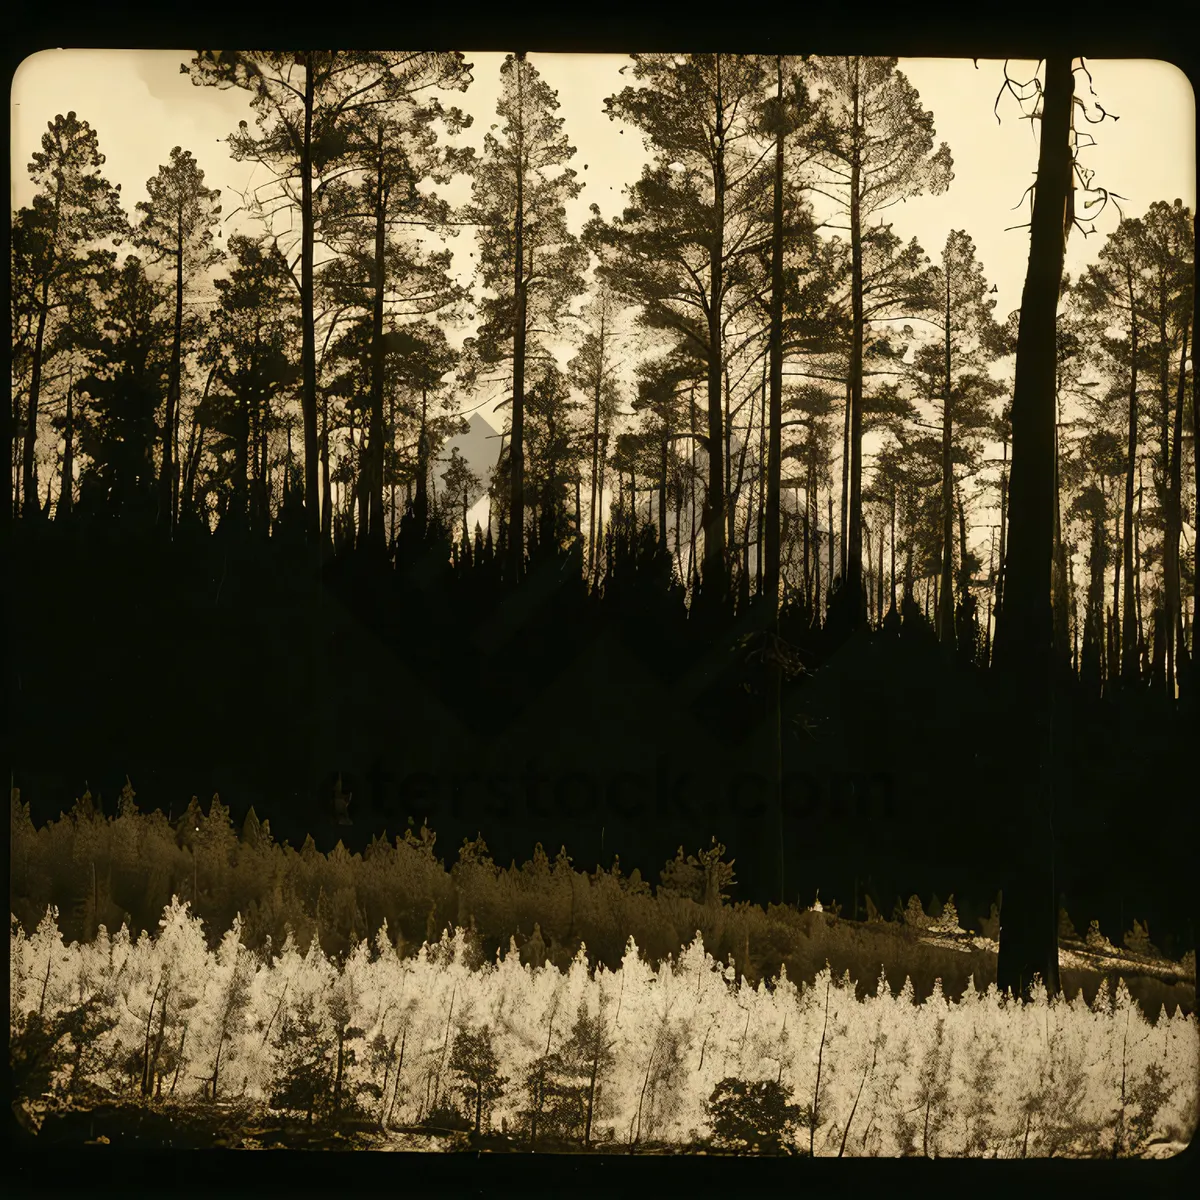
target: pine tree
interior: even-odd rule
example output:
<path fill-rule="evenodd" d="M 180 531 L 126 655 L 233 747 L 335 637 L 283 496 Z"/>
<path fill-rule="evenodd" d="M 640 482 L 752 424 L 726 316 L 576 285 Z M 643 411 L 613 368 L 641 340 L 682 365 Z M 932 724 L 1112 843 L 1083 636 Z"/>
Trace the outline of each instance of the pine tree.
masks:
<path fill-rule="evenodd" d="M 204 175 L 189 152 L 176 145 L 171 152 L 169 165 L 162 166 L 146 185 L 149 199 L 135 205 L 142 217 L 133 233 L 133 244 L 147 251 L 151 263 L 168 262 L 171 266 L 174 308 L 158 488 L 158 521 L 173 530 L 177 517 L 177 448 L 180 398 L 183 372 L 185 294 L 189 285 L 224 256 L 213 244 L 214 228 L 221 213 L 220 192 L 204 186 Z"/>
<path fill-rule="evenodd" d="M 491 1029 L 486 1025 L 474 1030 L 464 1026 L 456 1034 L 450 1059 L 450 1069 L 458 1074 L 460 1081 L 459 1090 L 470 1116 L 475 1134 L 479 1135 L 483 1129 L 483 1122 L 493 1103 L 503 1095 L 506 1078 L 500 1074 L 498 1061 L 493 1044 Z"/>
<path fill-rule="evenodd" d="M 653 156 L 639 180 L 628 188 L 629 203 L 620 217 L 606 223 L 595 206 L 586 235 L 590 244 L 604 251 L 600 272 L 617 292 L 642 307 L 642 320 L 648 328 L 671 330 L 707 367 L 707 418 L 702 443 L 707 455 L 708 475 L 703 509 L 705 597 L 721 604 L 729 595 L 727 448 L 729 433 L 724 411 L 726 373 L 725 328 L 727 320 L 750 301 L 762 279 L 758 261 L 769 224 L 770 169 L 758 163 L 756 115 L 767 83 L 764 62 L 755 56 L 634 54 L 633 74 L 645 86 L 629 87 L 605 101 L 609 115 L 640 129 Z"/>
<path fill-rule="evenodd" d="M 80 482 L 80 506 L 93 512 L 152 520 L 155 482 L 154 448 L 159 436 L 157 414 L 165 394 L 169 365 L 164 352 L 169 343 L 164 312 L 165 293 L 147 276 L 142 260 L 130 254 L 125 261 L 105 311 L 102 341 L 92 355 L 92 372 L 77 383 L 86 420 L 80 431 L 80 450 L 87 460 Z"/>
<path fill-rule="evenodd" d="M 22 448 L 22 490 L 24 515 L 33 516 L 41 511 L 37 482 L 38 419 L 48 331 L 83 282 L 112 263 L 112 255 L 96 243 L 119 244 L 129 225 L 120 203 L 120 186 L 111 184 L 99 173 L 106 160 L 99 150 L 96 132 L 73 112 L 56 116 L 41 139 L 41 150 L 33 155 L 28 170 L 37 190 L 31 209 L 22 211 L 20 223 L 25 237 L 25 274 L 14 278 L 28 289 L 25 299 L 31 335 L 28 346 L 29 376 Z"/>
<path fill-rule="evenodd" d="M 848 484 L 844 586 L 844 601 L 855 625 L 865 616 L 862 553 L 862 504 L 863 362 L 866 324 L 870 303 L 868 279 L 886 279 L 890 271 L 864 268 L 864 247 L 873 234 L 871 217 L 906 196 L 945 191 L 952 178 L 952 157 L 944 142 L 934 151 L 933 114 L 922 107 L 917 92 L 897 67 L 896 58 L 855 56 L 815 59 L 813 74 L 823 114 L 815 138 L 818 168 L 813 188 L 835 199 L 848 219 L 852 270 L 850 302 L 851 328 L 848 392 Z"/>
<path fill-rule="evenodd" d="M 485 134 L 483 155 L 474 172 L 472 202 L 465 216 L 479 226 L 480 280 L 488 292 L 481 304 L 482 320 L 474 339 L 468 343 L 476 372 L 494 370 L 499 364 L 511 361 L 511 410 L 508 457 L 508 577 L 515 583 L 524 573 L 525 513 L 527 508 L 525 422 L 527 363 L 543 359 L 547 353 L 534 333 L 554 334 L 571 299 L 582 292 L 586 253 L 567 226 L 564 203 L 578 195 L 583 185 L 568 164 L 575 153 L 562 129 L 557 93 L 548 87 L 523 53 L 508 55 L 501 68 L 501 93 L 496 112 L 503 122 L 498 134 Z"/>
<path fill-rule="evenodd" d="M 314 545 L 322 533 L 322 515 L 316 499 L 320 493 L 315 289 L 317 272 L 315 246 L 322 215 L 321 186 L 336 169 L 344 166 L 350 143 L 349 125 L 362 114 L 421 85 L 436 81 L 465 85 L 466 66 L 460 53 L 309 51 L 240 52 L 200 50 L 181 70 L 197 85 L 243 88 L 251 93 L 258 132 L 253 134 L 245 121 L 228 139 L 234 160 L 257 162 L 269 172 L 273 188 L 257 189 L 244 199 L 273 236 L 276 207 L 299 211 L 299 273 L 296 282 L 300 299 L 302 404 L 307 533 Z"/>

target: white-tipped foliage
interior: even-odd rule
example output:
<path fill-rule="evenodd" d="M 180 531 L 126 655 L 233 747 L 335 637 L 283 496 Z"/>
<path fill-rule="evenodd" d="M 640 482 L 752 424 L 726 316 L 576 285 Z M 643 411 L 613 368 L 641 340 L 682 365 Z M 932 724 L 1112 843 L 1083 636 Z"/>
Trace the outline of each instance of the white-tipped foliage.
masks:
<path fill-rule="evenodd" d="M 707 1102 L 723 1079 L 780 1083 L 806 1117 L 789 1148 L 822 1156 L 902 1155 L 1015 1157 L 1139 1155 L 1186 1143 L 1196 1127 L 1200 1048 L 1196 1018 L 1162 1011 L 1153 1023 L 1140 1011 L 1123 982 L 1102 985 L 1095 1000 L 1050 998 L 1040 985 L 1026 1004 L 970 984 L 959 1002 L 949 1001 L 940 985 L 919 1005 L 909 980 L 895 996 L 882 974 L 873 993 L 858 1001 L 853 982 L 826 969 L 800 985 L 785 976 L 754 986 L 706 952 L 701 938 L 653 970 L 630 938 L 619 970 L 590 969 L 582 949 L 566 971 L 522 964 L 514 948 L 481 965 L 468 932 L 458 929 L 409 957 L 398 955 L 386 931 L 361 942 L 338 964 L 314 940 L 303 955 L 290 935 L 275 955 L 255 955 L 242 944 L 240 921 L 209 951 L 199 919 L 173 899 L 154 937 L 102 930 L 91 943 L 64 945 L 53 908 L 29 937 L 14 919 L 10 932 L 10 1037 L 19 1037 L 38 1014 L 51 1024 L 90 1002 L 104 1015 L 86 1055 L 76 1056 L 66 1033 L 62 1068 L 51 1076 L 52 1095 L 31 1101 L 65 1100 L 83 1081 L 127 1097 L 141 1094 L 136 1068 L 150 1032 L 173 1057 L 161 1091 L 190 1102 L 211 1102 L 211 1082 L 220 1052 L 218 1099 L 268 1103 L 315 1055 L 329 1066 L 316 1074 L 332 1088 L 339 1032 L 344 1046 L 340 1101 L 392 1126 L 413 1125 L 462 1091 L 451 1064 L 454 1039 L 463 1027 L 488 1030 L 507 1087 L 491 1109 L 491 1127 L 525 1128 L 529 1099 L 521 1083 L 543 1058 L 567 1048 L 582 1013 L 600 1029 L 612 1055 L 597 1079 L 593 1143 L 698 1144 L 711 1135 Z"/>

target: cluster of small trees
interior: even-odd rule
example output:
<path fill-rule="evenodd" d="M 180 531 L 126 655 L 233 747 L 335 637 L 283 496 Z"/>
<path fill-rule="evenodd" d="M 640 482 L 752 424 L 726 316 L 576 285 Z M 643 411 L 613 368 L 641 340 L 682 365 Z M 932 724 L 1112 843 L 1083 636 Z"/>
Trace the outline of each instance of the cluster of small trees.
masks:
<path fill-rule="evenodd" d="M 680 849 L 652 886 L 637 869 L 579 870 L 563 848 L 552 860 L 539 845 L 522 865 L 498 866 L 481 839 L 464 842 L 449 868 L 436 853 L 436 836 L 425 826 L 395 839 L 376 837 L 361 856 L 339 845 L 324 855 L 308 837 L 300 850 L 274 839 L 269 822 L 250 811 L 238 835 L 225 805 L 215 796 L 206 813 L 194 799 L 178 819 L 139 811 L 128 782 L 112 816 L 87 792 L 68 813 L 35 829 L 27 805 L 14 794 L 10 812 L 11 911 L 29 935 L 52 905 L 65 936 L 87 942 L 104 927 L 128 926 L 133 937 L 152 930 L 172 895 L 180 896 L 203 922 L 211 947 L 238 916 L 241 943 L 256 954 L 291 935 L 302 952 L 315 942 L 337 962 L 352 952 L 366 931 L 386 923 L 397 952 L 408 956 L 456 925 L 469 929 L 472 952 L 486 961 L 515 939 L 522 963 L 566 969 L 584 946 L 590 964 L 618 968 L 631 935 L 652 964 L 676 955 L 698 928 L 712 953 L 731 960 L 752 981 L 769 978 L 785 966 L 794 979 L 811 978 L 827 960 L 863 988 L 884 968 L 895 985 L 908 975 L 919 998 L 928 995 L 937 977 L 950 997 L 961 995 L 971 974 L 981 986 L 995 978 L 999 912 L 963 918 L 985 941 L 961 928 L 954 899 L 896 901 L 890 920 L 864 895 L 865 922 L 840 921 L 841 905 L 816 901 L 811 911 L 733 902 L 735 870 L 720 842 L 692 855 Z M 1143 978 L 1130 983 L 1143 1004 L 1175 1001 L 1182 993 Z M 1144 923 L 1135 921 L 1123 944 L 1132 950 L 1158 958 Z M 1094 996 L 1101 977 L 1093 972 L 1071 970 L 1065 977 Z M 1094 922 L 1085 943 L 1097 953 L 1117 954 Z M 1084 943 L 1064 912 L 1058 933 L 1069 942 Z M 929 943 L 930 933 L 948 936 L 956 945 Z"/>
<path fill-rule="evenodd" d="M 651 158 L 619 213 L 571 230 L 563 207 L 583 189 L 554 93 L 522 54 L 504 60 L 498 118 L 479 155 L 460 141 L 470 118 L 436 98 L 472 82 L 462 55 L 317 51 L 291 54 L 198 53 L 182 68 L 198 85 L 246 89 L 256 116 L 228 138 L 233 157 L 262 165 L 269 182 L 241 201 L 262 228 L 219 241 L 220 200 L 189 153 L 176 146 L 131 222 L 105 177 L 96 132 L 72 113 L 55 119 L 29 167 L 39 192 L 13 219 L 14 469 L 23 513 L 144 512 L 153 522 L 267 532 L 290 528 L 341 545 L 393 545 L 404 514 L 443 520 L 467 558 L 495 537 L 505 579 L 519 578 L 531 548 L 577 546 L 584 576 L 598 583 L 615 547 L 604 530 L 648 525 L 689 595 L 757 597 L 780 588 L 819 621 L 836 581 L 853 623 L 921 604 L 944 642 L 965 641 L 987 661 L 994 611 L 1002 607 L 1010 511 L 1008 364 L 1016 348 L 1017 315 L 1001 323 L 969 234 L 952 229 L 934 262 L 917 242 L 902 243 L 883 214 L 899 200 L 951 186 L 952 157 L 895 58 L 645 54 L 633 56 L 634 84 L 608 97 L 607 113 L 644 137 Z M 1059 331 L 1055 644 L 1090 680 L 1154 678 L 1170 691 L 1187 657 L 1194 567 L 1182 552 L 1186 504 L 1194 231 L 1191 213 L 1177 201 L 1120 222 L 1095 267 L 1068 289 Z M 438 481 L 435 465 L 468 397 L 498 390 L 511 414 L 490 481 L 453 456 Z M 477 233 L 475 333 L 455 352 L 440 322 L 469 320 L 471 305 L 445 241 L 467 225 Z M 456 212 L 434 190 L 462 174 L 472 181 L 472 201 Z M 468 509 L 489 488 L 488 530 L 468 529 Z M 980 538 L 979 508 L 1000 508 L 999 526 Z M 564 370 L 554 350 L 573 337 L 576 353 Z M 872 466 L 863 455 L 864 435 L 882 439 Z M 117 260 L 124 239 L 142 255 Z"/>
<path fill-rule="evenodd" d="M 1149 1024 L 1122 984 L 1093 1002 L 1049 1000 L 1042 988 L 1027 1006 L 970 988 L 956 1004 L 939 991 L 918 1005 L 909 984 L 895 996 L 882 979 L 876 993 L 857 1000 L 853 985 L 826 971 L 799 989 L 782 972 L 770 987 L 751 985 L 705 952 L 700 939 L 653 971 L 631 938 L 618 969 L 589 969 L 582 951 L 565 969 L 524 965 L 515 949 L 482 962 L 462 928 L 402 959 L 385 925 L 337 963 L 314 941 L 303 955 L 292 937 L 254 953 L 244 945 L 239 918 L 210 950 L 199 918 L 172 900 L 154 937 L 102 930 L 89 944 L 64 943 L 52 908 L 29 937 L 14 920 L 10 942 L 10 1056 L 23 1111 L 34 1124 L 55 1107 L 111 1099 L 268 1108 L 312 1122 L 353 1118 L 376 1127 L 502 1133 L 534 1143 L 637 1146 L 678 1143 L 742 1152 L 842 1155 L 1122 1155 L 1139 1153 L 1152 1141 L 1186 1142 L 1196 1122 L 1197 1035 L 1195 1017 L 1164 1014 Z"/>

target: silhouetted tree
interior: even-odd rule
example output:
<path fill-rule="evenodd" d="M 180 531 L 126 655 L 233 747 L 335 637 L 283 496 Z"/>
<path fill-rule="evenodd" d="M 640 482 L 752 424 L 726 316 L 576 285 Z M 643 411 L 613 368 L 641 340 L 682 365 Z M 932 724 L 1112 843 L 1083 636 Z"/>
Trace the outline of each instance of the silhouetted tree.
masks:
<path fill-rule="evenodd" d="M 67 304 L 69 296 L 79 288 L 82 279 L 110 265 L 113 258 L 96 244 L 108 240 L 117 246 L 129 225 L 120 203 L 120 188 L 109 183 L 99 172 L 106 160 L 99 150 L 96 132 L 73 112 L 55 117 L 42 137 L 41 150 L 33 155 L 28 170 L 37 190 L 32 206 L 19 215 L 24 244 L 24 277 L 12 280 L 24 284 L 32 318 L 32 337 L 29 349 L 29 376 L 22 451 L 23 512 L 28 516 L 40 512 L 36 462 L 39 405 L 48 325 Z"/>
<path fill-rule="evenodd" d="M 224 256 L 213 244 L 214 227 L 221 212 L 220 192 L 204 186 L 204 174 L 189 152 L 177 146 L 172 149 L 169 164 L 161 167 L 146 185 L 149 199 L 135 205 L 142 218 L 133 232 L 133 244 L 147 251 L 151 262 L 170 262 L 173 279 L 174 308 L 158 488 L 158 520 L 172 530 L 177 518 L 177 439 L 183 360 L 185 291 L 190 283 Z"/>
<path fill-rule="evenodd" d="M 507 57 L 501 68 L 501 94 L 496 111 L 504 123 L 498 136 L 486 134 L 482 159 L 475 168 L 472 203 L 466 216 L 479 225 L 480 279 L 491 294 L 480 304 L 483 318 L 471 347 L 482 370 L 511 359 L 512 404 L 508 456 L 508 574 L 515 583 L 522 576 L 525 551 L 525 418 L 527 361 L 546 356 L 537 335 L 556 331 L 568 302 L 585 288 L 581 277 L 587 254 L 566 225 L 564 202 L 578 195 L 582 187 L 569 163 L 575 152 L 563 132 L 557 96 L 520 52 Z"/>

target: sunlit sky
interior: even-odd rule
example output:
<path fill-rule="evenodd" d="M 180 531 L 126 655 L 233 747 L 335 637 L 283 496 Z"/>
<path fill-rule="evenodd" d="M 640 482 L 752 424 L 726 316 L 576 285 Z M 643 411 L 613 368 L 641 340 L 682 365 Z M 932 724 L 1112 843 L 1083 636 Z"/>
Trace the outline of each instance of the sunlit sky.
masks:
<path fill-rule="evenodd" d="M 195 87 L 179 70 L 188 51 L 47 50 L 29 57 L 18 69 L 12 85 L 12 204 L 28 204 L 33 192 L 25 168 L 50 119 L 72 108 L 97 130 L 109 177 L 121 184 L 128 207 L 146 197 L 145 184 L 176 144 L 192 151 L 210 183 L 231 196 L 256 181 L 250 164 L 232 162 L 222 141 L 250 113 L 245 91 Z M 929 252 L 939 250 L 949 228 L 965 228 L 974 239 L 989 279 L 998 286 L 998 313 L 1019 306 L 1028 231 L 1005 229 L 1026 219 L 1017 205 L 1036 165 L 1036 136 L 1011 97 L 1000 100 L 998 123 L 992 107 L 1004 72 L 1000 60 L 903 58 L 900 64 L 935 117 L 937 139 L 949 142 L 954 158 L 955 180 L 946 195 L 914 199 L 888 212 L 898 234 L 918 237 Z M 1195 102 L 1187 76 L 1168 63 L 1151 60 L 1089 61 L 1098 100 L 1121 119 L 1091 127 L 1098 145 L 1085 151 L 1082 160 L 1096 171 L 1097 182 L 1129 199 L 1122 206 L 1129 215 L 1139 215 L 1153 200 L 1178 198 L 1195 207 Z M 619 210 L 622 188 L 638 175 L 646 156 L 638 132 L 606 117 L 603 100 L 633 80 L 618 73 L 630 60 L 618 55 L 530 54 L 530 60 L 558 93 L 567 134 L 578 152 L 573 164 L 587 184 L 568 212 L 575 228 L 580 228 L 593 202 L 609 217 Z M 479 146 L 494 117 L 502 54 L 466 52 L 474 68 L 470 89 L 447 98 L 476 117 L 464 140 Z M 1111 209 L 1092 238 L 1071 237 L 1067 267 L 1073 274 L 1094 257 L 1102 237 L 1118 219 Z M 1017 79 L 1031 75 L 1036 64 L 1015 62 L 1008 69 Z M 444 193 L 451 199 L 465 198 L 465 184 Z"/>
<path fill-rule="evenodd" d="M 193 152 L 210 186 L 222 188 L 226 215 L 239 205 L 236 194 L 265 179 L 248 164 L 231 161 L 223 139 L 250 113 L 247 92 L 196 87 L 179 71 L 190 51 L 47 50 L 31 56 L 18 67 L 11 90 L 11 204 L 28 204 L 34 192 L 25 168 L 54 115 L 73 110 L 96 129 L 109 178 L 120 183 L 127 210 L 146 195 L 145 184 L 177 144 Z M 973 238 L 988 281 L 997 285 L 997 315 L 1001 318 L 1019 306 L 1028 246 L 1028 229 L 1010 228 L 1028 220 L 1028 205 L 1020 202 L 1037 164 L 1037 134 L 1012 97 L 1001 98 L 997 117 L 992 111 L 1005 69 L 1000 60 L 903 58 L 900 65 L 934 114 L 937 140 L 948 142 L 954 158 L 954 182 L 943 196 L 915 198 L 888 210 L 887 217 L 902 238 L 917 237 L 930 255 L 938 254 L 950 229 L 965 229 Z M 1195 210 L 1195 101 L 1187 77 L 1161 60 L 1089 60 L 1096 99 L 1120 119 L 1088 127 L 1097 143 L 1080 155 L 1098 184 L 1127 198 L 1120 203 L 1125 215 L 1140 215 L 1153 201 L 1181 199 Z M 567 134 L 578 152 L 572 164 L 587 185 L 567 213 L 578 232 L 594 202 L 607 218 L 620 211 L 623 188 L 638 176 L 647 154 L 637 131 L 605 116 L 603 100 L 633 80 L 619 71 L 631 61 L 620 55 L 529 54 L 530 61 L 558 93 Z M 476 118 L 463 140 L 478 147 L 495 118 L 502 54 L 466 52 L 474 78 L 468 91 L 446 97 Z M 1102 214 L 1092 237 L 1071 234 L 1066 270 L 1074 276 L 1094 257 L 1119 219 L 1113 208 Z M 472 237 L 454 238 L 455 270 L 464 281 L 470 276 Z M 1030 78 L 1037 64 L 1013 61 L 1008 68 L 1014 79 Z M 466 200 L 469 186 L 462 180 L 441 193 L 454 202 Z M 1089 100 L 1086 76 L 1078 75 L 1077 92 Z"/>

